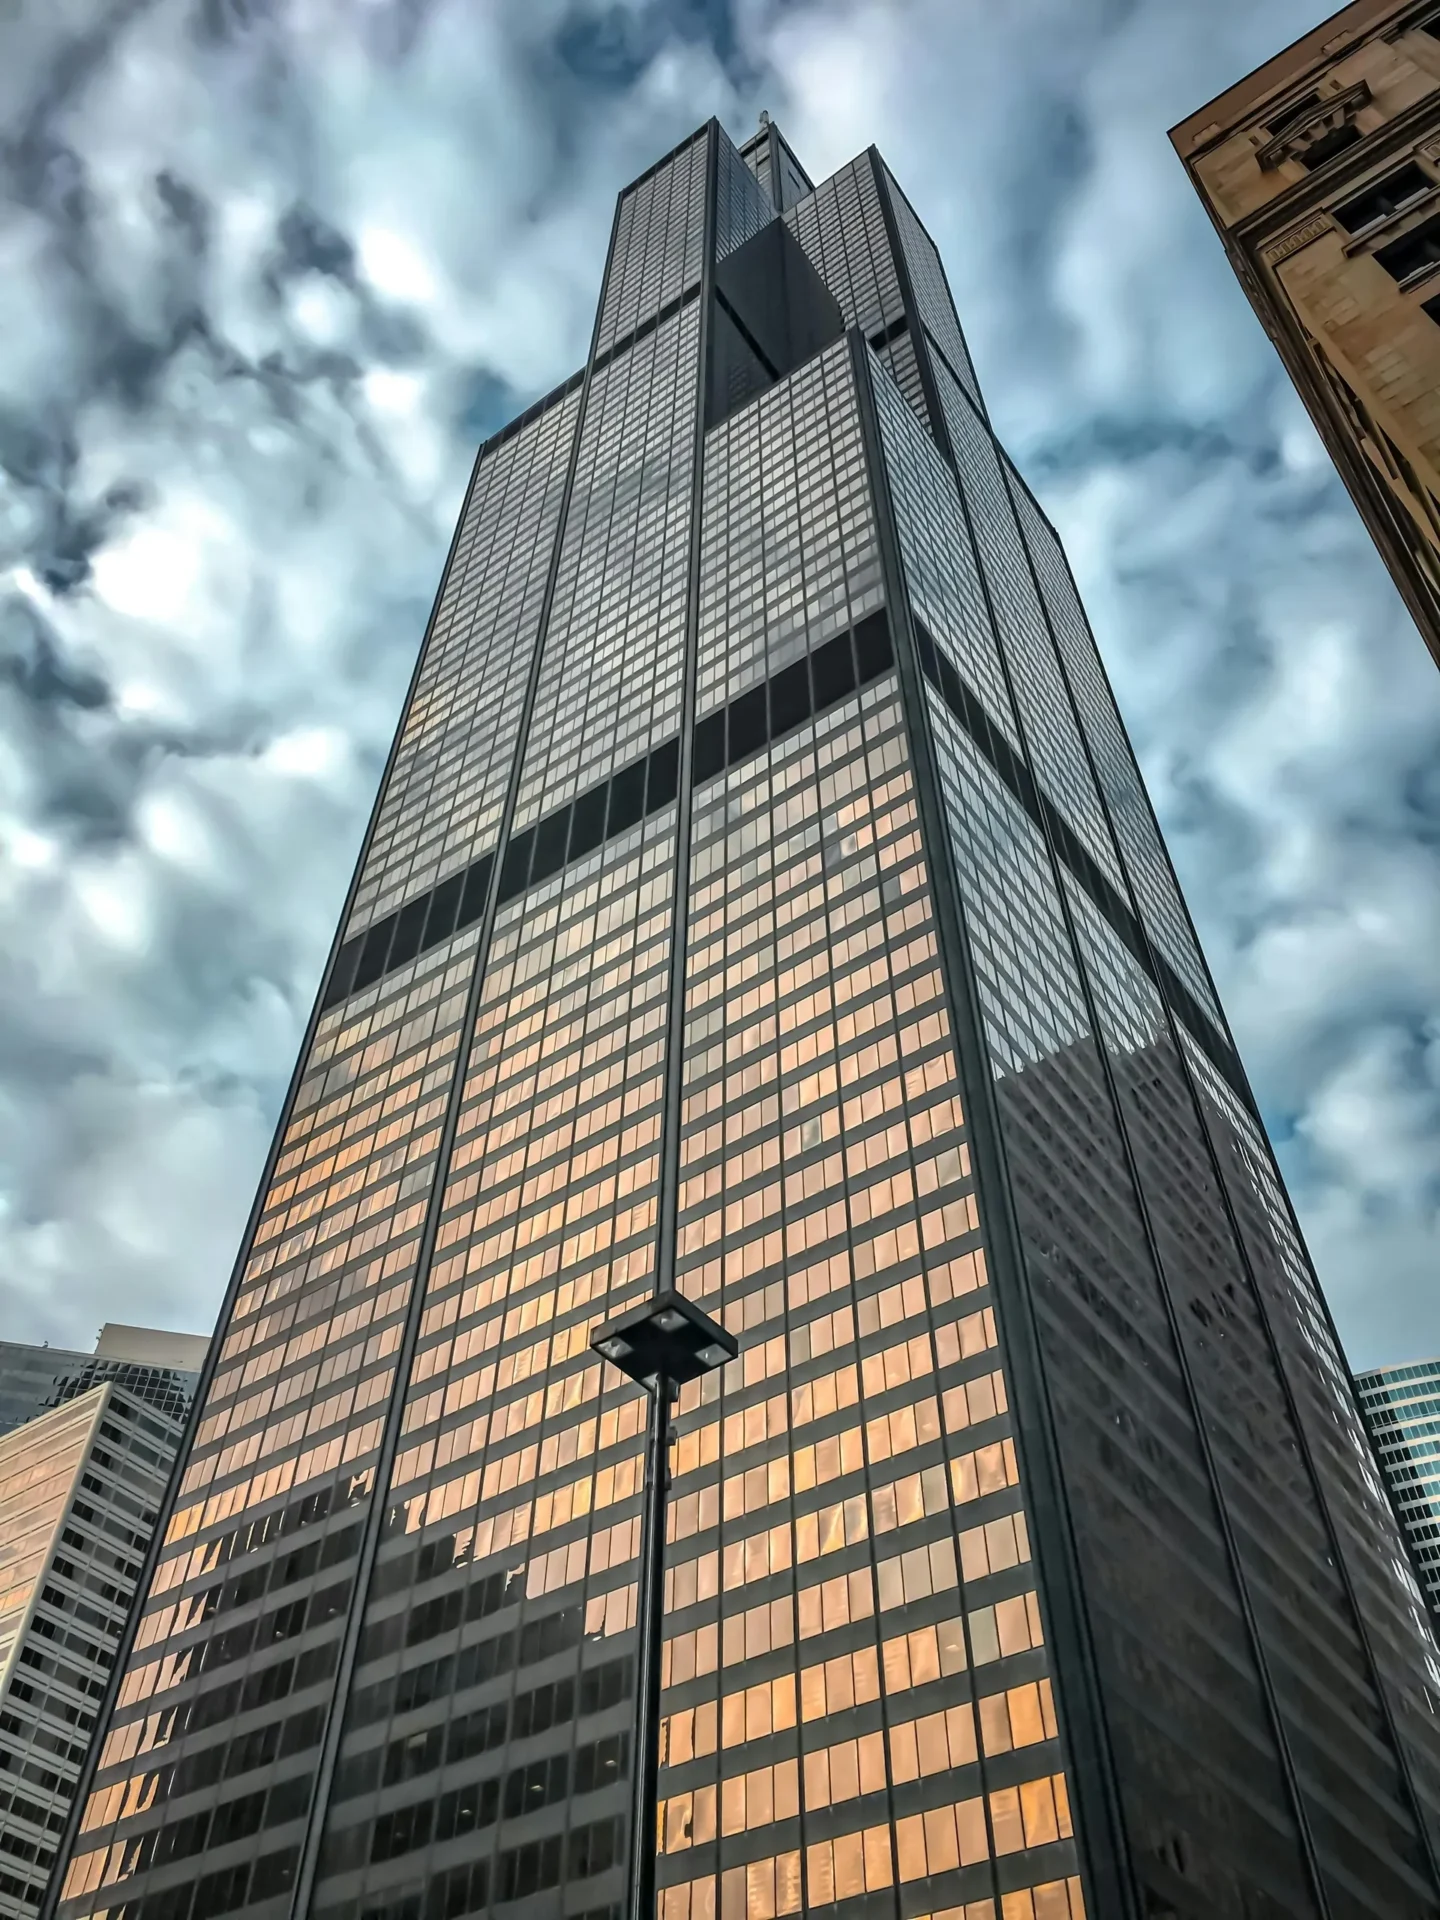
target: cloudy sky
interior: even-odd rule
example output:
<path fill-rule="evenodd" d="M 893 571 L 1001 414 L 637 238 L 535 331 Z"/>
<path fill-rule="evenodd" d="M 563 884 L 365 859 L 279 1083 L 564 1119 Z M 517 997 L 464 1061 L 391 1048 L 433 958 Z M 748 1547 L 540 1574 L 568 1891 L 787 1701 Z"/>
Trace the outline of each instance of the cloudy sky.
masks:
<path fill-rule="evenodd" d="M 416 648 L 475 443 L 583 358 L 615 190 L 712 111 L 740 138 L 768 107 L 817 178 L 877 141 L 940 242 L 995 419 L 1065 536 L 1207 948 L 1355 1365 L 1440 1350 L 1440 682 L 1248 308 L 1164 138 L 1167 126 L 1316 22 L 1308 0 L 379 0 L 0 0 L 0 1337 L 88 1345 L 106 1317 L 208 1331 L 227 1276 Z"/>

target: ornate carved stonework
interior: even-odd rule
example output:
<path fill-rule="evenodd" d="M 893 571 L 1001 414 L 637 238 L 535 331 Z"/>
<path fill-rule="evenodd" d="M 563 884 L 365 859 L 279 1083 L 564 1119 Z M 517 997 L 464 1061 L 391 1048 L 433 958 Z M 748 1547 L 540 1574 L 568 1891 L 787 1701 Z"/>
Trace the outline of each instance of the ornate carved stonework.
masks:
<path fill-rule="evenodd" d="M 1262 170 L 1272 170 L 1286 160 L 1296 160 L 1305 163 L 1314 150 L 1351 122 L 1358 111 L 1370 102 L 1370 88 L 1363 79 L 1321 101 L 1306 117 L 1298 121 L 1258 150 L 1257 159 Z"/>
<path fill-rule="evenodd" d="M 1265 248 L 1262 256 L 1266 264 L 1274 267 L 1331 230 L 1333 223 L 1327 214 L 1319 214 L 1310 218 Z"/>

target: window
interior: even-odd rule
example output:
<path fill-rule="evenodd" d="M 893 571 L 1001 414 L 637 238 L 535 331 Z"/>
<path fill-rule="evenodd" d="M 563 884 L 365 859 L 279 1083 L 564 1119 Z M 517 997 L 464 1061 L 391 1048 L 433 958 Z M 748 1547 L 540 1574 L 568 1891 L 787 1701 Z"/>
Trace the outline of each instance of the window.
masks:
<path fill-rule="evenodd" d="M 1323 165 L 1340 153 L 1359 142 L 1362 137 L 1360 129 L 1350 120 L 1343 121 L 1319 134 L 1317 138 L 1307 142 L 1294 155 L 1307 170 L 1313 170 Z"/>
<path fill-rule="evenodd" d="M 1394 214 L 1407 204 L 1430 191 L 1435 183 L 1418 165 L 1412 162 L 1374 184 L 1363 193 L 1334 208 L 1335 219 L 1350 233 L 1356 233 Z"/>
<path fill-rule="evenodd" d="M 1269 110 L 1264 122 L 1273 140 L 1304 119 L 1320 105 L 1320 95 L 1313 91 L 1285 105 Z"/>
<path fill-rule="evenodd" d="M 1374 252 L 1374 259 L 1401 285 L 1440 263 L 1440 213 Z"/>

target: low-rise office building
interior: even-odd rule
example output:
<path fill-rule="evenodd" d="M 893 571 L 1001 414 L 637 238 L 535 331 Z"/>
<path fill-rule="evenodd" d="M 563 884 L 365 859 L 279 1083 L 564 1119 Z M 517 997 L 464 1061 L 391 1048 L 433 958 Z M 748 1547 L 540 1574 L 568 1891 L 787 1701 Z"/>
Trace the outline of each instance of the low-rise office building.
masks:
<path fill-rule="evenodd" d="M 39 1907 L 144 1559 L 188 1408 L 168 1413 L 111 1378 L 0 1435 L 0 1920 L 29 1920 Z"/>

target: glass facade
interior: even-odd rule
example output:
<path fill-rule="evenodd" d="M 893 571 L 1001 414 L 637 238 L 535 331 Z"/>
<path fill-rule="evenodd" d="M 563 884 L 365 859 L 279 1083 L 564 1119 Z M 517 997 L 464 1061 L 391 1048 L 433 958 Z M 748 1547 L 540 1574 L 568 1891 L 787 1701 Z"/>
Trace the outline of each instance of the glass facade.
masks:
<path fill-rule="evenodd" d="M 482 449 L 346 915 L 202 1389 L 197 1420 L 53 1897 L 65 1919 L 448 1920 L 526 1905 L 547 1920 L 617 1915 L 625 1892 L 644 1398 L 591 1354 L 589 1331 L 670 1279 L 739 1337 L 740 1357 L 680 1396 L 668 1510 L 657 1895 L 665 1920 L 755 1920 L 832 1907 L 840 1920 L 1393 1920 L 1436 1912 L 1440 1661 L 1325 1312 L 1056 537 L 989 430 L 936 249 L 873 149 L 816 188 L 769 123 L 738 152 L 712 122 L 621 194 L 588 365 Z"/>

